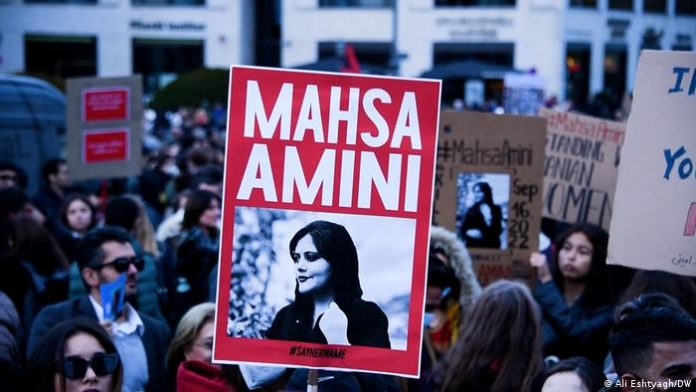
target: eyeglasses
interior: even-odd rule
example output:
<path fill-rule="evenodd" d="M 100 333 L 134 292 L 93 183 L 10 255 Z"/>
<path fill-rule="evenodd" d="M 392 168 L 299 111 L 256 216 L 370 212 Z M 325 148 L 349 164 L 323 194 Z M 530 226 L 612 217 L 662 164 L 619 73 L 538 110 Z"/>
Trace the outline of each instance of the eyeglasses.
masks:
<path fill-rule="evenodd" d="M 7 174 L 5 175 L 0 175 L 0 181 L 16 181 L 17 179 L 15 175 L 11 175 Z"/>
<path fill-rule="evenodd" d="M 108 263 L 100 264 L 102 265 L 91 266 L 90 268 L 97 270 L 101 269 L 108 266 L 113 266 L 116 271 L 120 273 L 126 272 L 131 264 L 135 266 L 138 271 L 142 271 L 144 268 L 144 260 L 136 256 L 131 257 L 120 257 L 115 259 Z"/>
<path fill-rule="evenodd" d="M 78 356 L 71 356 L 64 358 L 62 368 L 63 366 L 63 374 L 66 378 L 73 379 L 80 379 L 84 378 L 88 368 L 91 368 L 98 377 L 102 377 L 108 375 L 113 374 L 117 367 L 119 362 L 119 357 L 117 353 L 108 354 L 104 353 L 96 353 L 90 360 L 86 360 Z"/>

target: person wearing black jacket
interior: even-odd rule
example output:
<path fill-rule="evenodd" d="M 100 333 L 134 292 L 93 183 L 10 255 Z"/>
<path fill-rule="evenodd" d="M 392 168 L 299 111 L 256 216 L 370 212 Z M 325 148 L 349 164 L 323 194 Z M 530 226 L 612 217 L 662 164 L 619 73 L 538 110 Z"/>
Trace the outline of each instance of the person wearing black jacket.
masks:
<path fill-rule="evenodd" d="M 183 230 L 177 241 L 175 271 L 176 283 L 170 282 L 173 287 L 176 298 L 173 301 L 176 305 L 172 312 L 171 322 L 174 326 L 190 307 L 208 300 L 210 287 L 210 276 L 217 266 L 219 242 L 220 199 L 214 194 L 207 191 L 197 190 L 191 193 L 186 205 L 182 226 Z"/>
<path fill-rule="evenodd" d="M 170 331 L 167 325 L 163 322 L 139 312 L 126 302 L 121 312 L 112 320 L 105 319 L 100 288 L 102 284 L 113 282 L 126 273 L 125 294 L 126 298 L 132 298 L 137 292 L 137 274 L 144 264 L 137 256 L 130 243 L 130 237 L 124 229 L 115 227 L 105 226 L 87 234 L 80 245 L 77 255 L 77 262 L 83 279 L 88 288 L 89 294 L 46 307 L 38 314 L 32 326 L 27 349 L 29 358 L 37 350 L 39 342 L 55 324 L 63 320 L 79 317 L 85 317 L 99 322 L 110 334 L 124 363 L 124 391 L 138 390 L 155 391 L 167 391 L 164 363 L 164 359 L 170 338 Z"/>
<path fill-rule="evenodd" d="M 492 190 L 489 184 L 485 182 L 478 182 L 471 188 L 474 196 L 474 203 L 467 211 L 461 227 L 461 237 L 465 240 L 467 248 L 484 248 L 501 249 L 501 244 L 500 236 L 502 232 L 502 211 L 500 206 L 493 203 Z"/>
<path fill-rule="evenodd" d="M 549 267 L 546 256 L 540 253 L 533 253 L 529 261 L 537 271 L 538 280 L 533 295 L 543 311 L 542 335 L 544 346 L 544 355 L 554 355 L 562 359 L 574 356 L 582 356 L 601 364 L 608 353 L 607 337 L 613 324 L 614 307 L 610 296 L 605 262 L 607 253 L 608 234 L 599 227 L 587 224 L 575 224 L 559 235 L 555 242 L 554 259 Z"/>

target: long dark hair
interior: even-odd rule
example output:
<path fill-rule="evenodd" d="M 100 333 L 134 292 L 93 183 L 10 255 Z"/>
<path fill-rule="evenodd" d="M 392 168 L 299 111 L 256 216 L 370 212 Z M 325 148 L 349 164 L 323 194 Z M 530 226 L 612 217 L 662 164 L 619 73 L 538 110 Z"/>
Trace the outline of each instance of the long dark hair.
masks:
<path fill-rule="evenodd" d="M 362 295 L 359 279 L 359 271 L 357 250 L 349 233 L 343 226 L 330 222 L 318 220 L 310 223 L 298 231 L 291 239 L 289 245 L 289 250 L 291 257 L 294 252 L 298 242 L 307 235 L 311 237 L 319 255 L 331 265 L 332 271 L 330 282 L 334 289 L 336 303 L 342 310 L 356 299 L 360 299 Z M 305 296 L 299 293 L 296 283 L 295 299 L 302 301 Z"/>
<path fill-rule="evenodd" d="M 554 245 L 554 260 L 551 264 L 551 271 L 554 282 L 562 293 L 564 289 L 564 278 L 558 265 L 560 253 L 566 240 L 572 235 L 576 233 L 580 233 L 584 234 L 592 245 L 593 248 L 590 271 L 585 279 L 586 283 L 585 289 L 580 299 L 585 306 L 592 309 L 614 301 L 610 294 L 606 264 L 608 240 L 608 236 L 607 232 L 597 226 L 584 223 L 579 223 L 571 226 L 557 236 Z"/>
<path fill-rule="evenodd" d="M 70 226 L 68 222 L 67 215 L 70 204 L 77 200 L 81 201 L 86 204 L 91 212 L 91 220 L 89 225 L 86 230 L 88 231 L 94 228 L 97 223 L 97 218 L 95 206 L 89 201 L 88 197 L 82 194 L 69 194 L 64 200 L 61 207 L 59 216 L 60 220 L 68 229 L 73 230 Z"/>
<path fill-rule="evenodd" d="M 595 362 L 583 357 L 571 357 L 560 361 L 544 372 L 544 382 L 550 377 L 555 374 L 565 372 L 573 372 L 580 378 L 586 390 L 591 391 L 599 391 L 604 385 L 606 378 L 601 368 Z"/>
<path fill-rule="evenodd" d="M 696 317 L 696 303 L 693 298 L 696 298 L 696 283 L 689 277 L 674 274 L 662 271 L 638 271 L 634 276 L 630 284 L 626 289 L 620 303 L 627 303 L 637 298 L 642 294 L 657 293 L 663 293 L 670 296 L 679 302 L 680 306 L 689 313 L 692 317 Z"/>
<path fill-rule="evenodd" d="M 210 192 L 201 190 L 194 190 L 188 198 L 182 223 L 182 229 L 189 230 L 199 225 L 199 219 L 209 207 L 213 199 L 220 201 L 220 199 L 214 194 Z"/>
<path fill-rule="evenodd" d="M 56 373 L 61 374 L 61 382 L 64 390 L 65 386 L 65 379 L 62 375 L 62 363 L 65 352 L 66 343 L 69 338 L 81 332 L 90 335 L 95 338 L 108 354 L 117 353 L 116 349 L 104 328 L 91 319 L 82 317 L 63 321 L 52 328 L 39 341 L 34 352 L 30 356 L 27 372 L 26 388 L 26 392 L 54 392 L 54 377 Z M 123 378 L 123 367 L 120 360 L 113 376 L 113 391 L 120 390 Z"/>
<path fill-rule="evenodd" d="M 520 283 L 502 280 L 490 285 L 482 292 L 462 329 L 460 339 L 434 371 L 435 390 L 448 391 L 488 391 L 499 392 L 516 390 L 521 391 L 529 391 L 536 376 L 542 369 L 542 346 L 540 334 L 540 312 L 527 287 Z"/>
<path fill-rule="evenodd" d="M 471 188 L 479 187 L 484 196 L 482 203 L 487 204 L 492 207 L 494 203 L 492 195 L 492 189 L 488 183 L 486 182 L 478 182 Z"/>
<path fill-rule="evenodd" d="M 36 268 L 37 272 L 47 276 L 51 274 L 57 269 L 63 269 L 67 271 L 69 268 L 69 261 L 52 234 L 40 224 L 28 217 L 22 216 L 11 221 L 9 236 L 12 244 L 5 255 L 5 260 L 12 260 L 16 262 L 28 262 Z"/>

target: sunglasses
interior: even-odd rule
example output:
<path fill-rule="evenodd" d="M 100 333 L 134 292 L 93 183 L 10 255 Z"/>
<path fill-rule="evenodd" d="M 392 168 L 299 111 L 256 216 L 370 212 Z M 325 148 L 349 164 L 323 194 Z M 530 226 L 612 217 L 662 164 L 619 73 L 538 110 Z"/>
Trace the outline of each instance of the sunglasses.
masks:
<path fill-rule="evenodd" d="M 96 376 L 101 377 L 109 375 L 114 373 L 119 363 L 119 357 L 117 353 L 105 354 L 107 353 L 96 353 L 89 361 L 77 356 L 70 356 L 63 359 L 63 375 L 69 379 L 80 379 L 84 378 L 88 368 L 92 369 Z"/>
<path fill-rule="evenodd" d="M 144 268 L 144 260 L 136 256 L 131 257 L 120 257 L 115 259 L 110 262 L 95 266 L 89 267 L 93 269 L 98 270 L 108 266 L 112 266 L 117 272 L 122 273 L 126 272 L 129 268 L 130 264 L 134 265 L 138 271 L 142 271 Z"/>

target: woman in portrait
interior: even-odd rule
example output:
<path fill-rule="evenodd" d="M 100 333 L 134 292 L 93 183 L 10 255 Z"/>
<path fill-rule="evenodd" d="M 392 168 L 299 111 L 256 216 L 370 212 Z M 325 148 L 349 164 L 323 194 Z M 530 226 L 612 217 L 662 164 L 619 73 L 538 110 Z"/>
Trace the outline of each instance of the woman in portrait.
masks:
<path fill-rule="evenodd" d="M 289 245 L 289 252 L 295 266 L 295 300 L 279 311 L 266 335 L 270 339 L 291 340 L 315 343 L 332 344 L 345 344 L 386 348 L 390 348 L 387 317 L 375 303 L 363 300 L 358 271 L 359 265 L 357 252 L 351 236 L 343 226 L 325 221 L 315 221 L 300 229 L 292 238 Z"/>
<path fill-rule="evenodd" d="M 490 185 L 485 182 L 478 182 L 472 188 L 474 203 L 467 211 L 461 227 L 461 237 L 465 240 L 467 248 L 487 248 L 500 249 L 501 245 L 500 236 L 502 232 L 502 211 L 500 206 L 494 204 Z"/>

